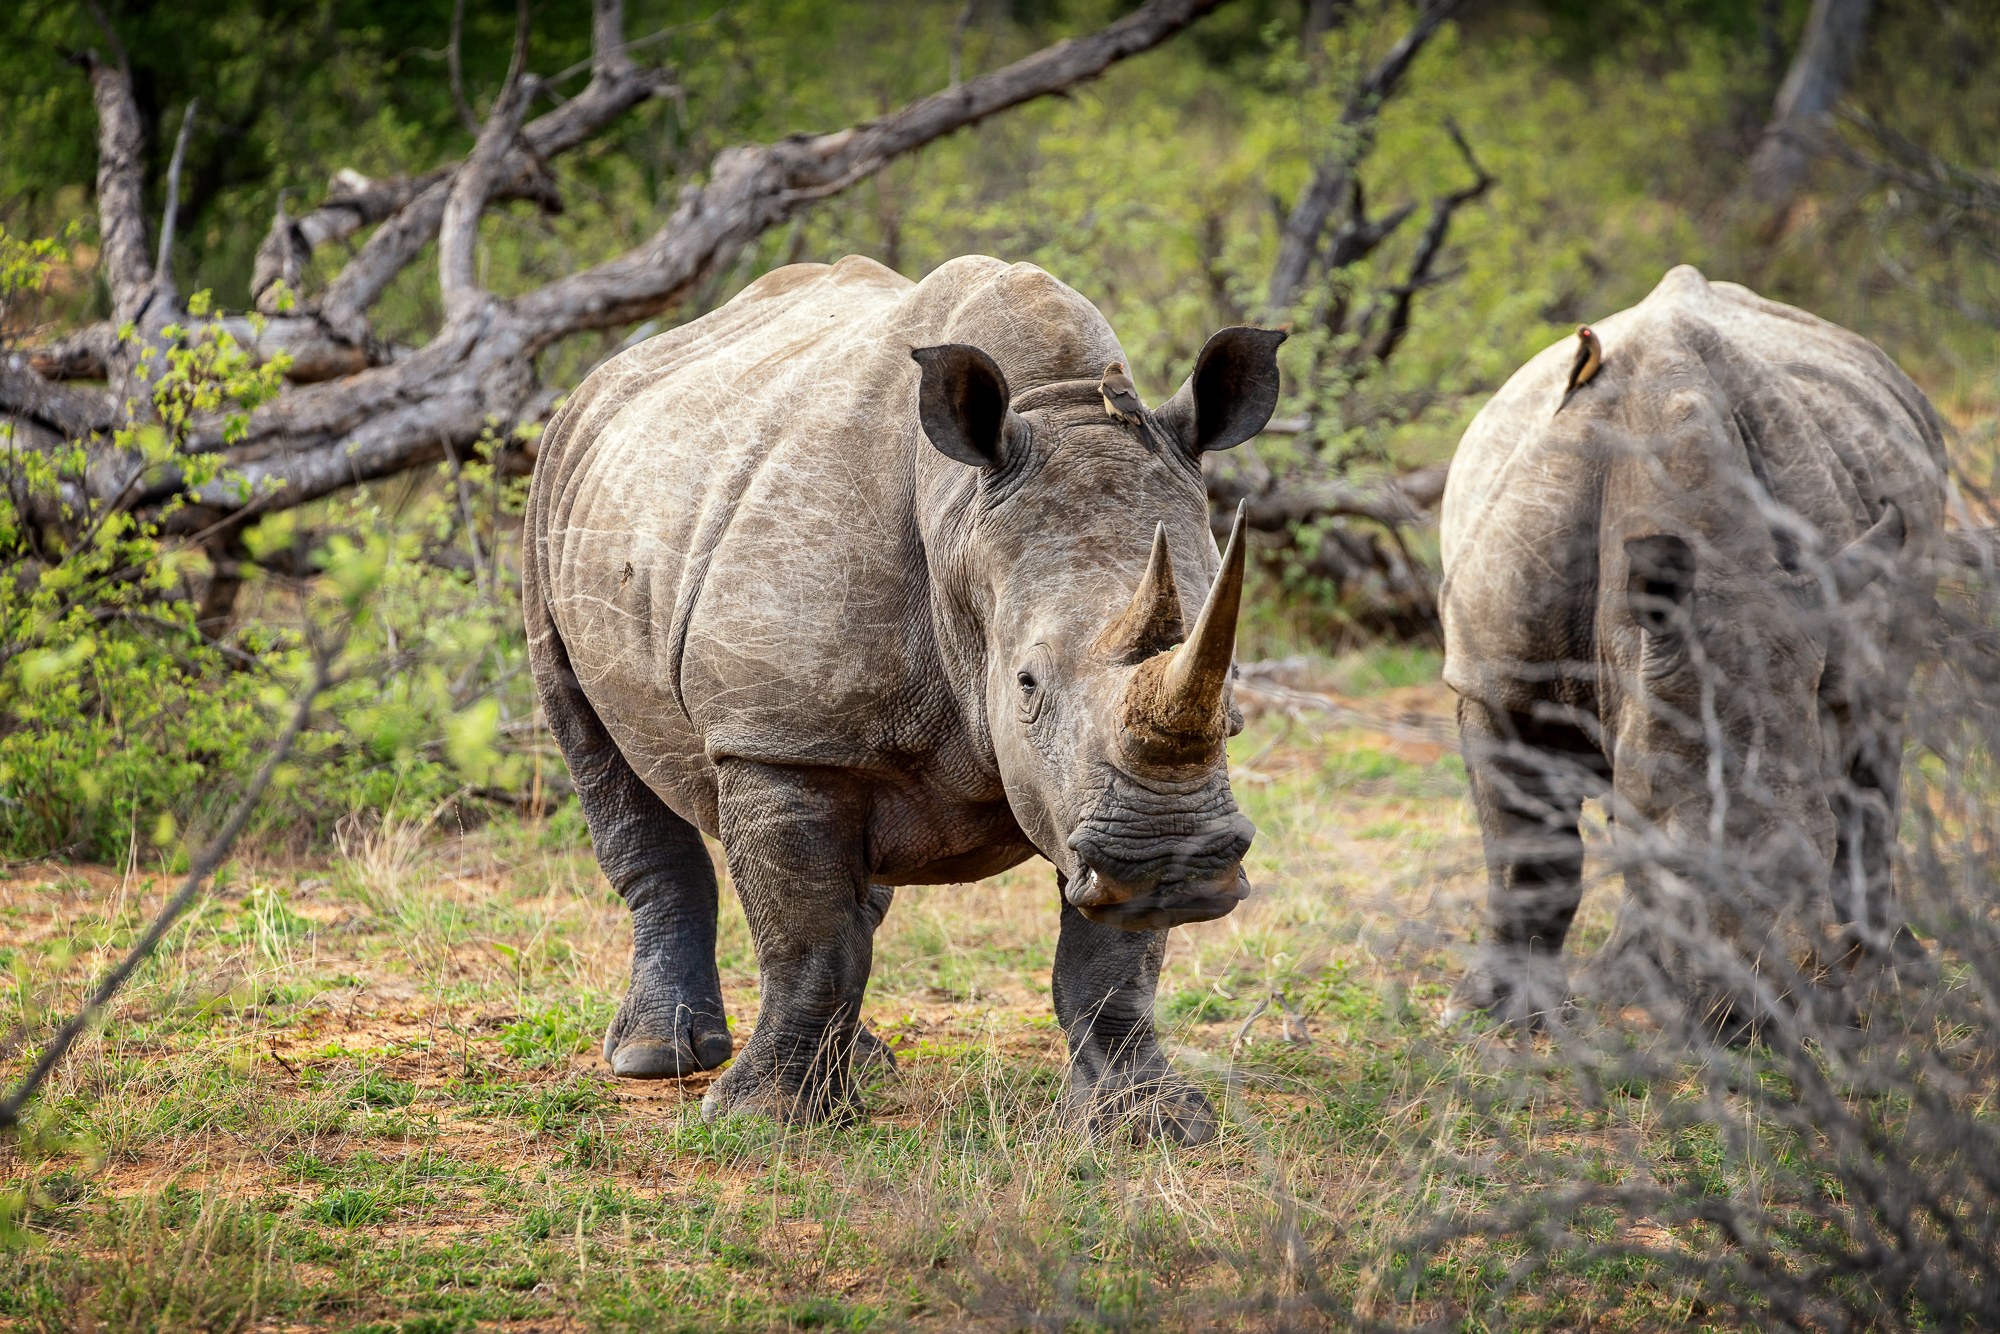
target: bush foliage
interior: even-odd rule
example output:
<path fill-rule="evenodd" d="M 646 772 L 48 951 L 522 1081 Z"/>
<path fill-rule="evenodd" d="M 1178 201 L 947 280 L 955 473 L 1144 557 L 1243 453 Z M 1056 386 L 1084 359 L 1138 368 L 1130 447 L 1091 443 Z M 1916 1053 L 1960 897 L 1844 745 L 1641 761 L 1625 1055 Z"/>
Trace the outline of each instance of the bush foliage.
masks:
<path fill-rule="evenodd" d="M 226 639 L 208 637 L 197 622 L 198 587 L 214 573 L 214 557 L 199 544 L 201 495 L 206 488 L 239 486 L 212 455 L 188 455 L 180 446 L 192 414 L 248 410 L 278 391 L 284 359 L 256 364 L 219 324 L 169 329 L 141 366 L 153 412 L 115 437 L 132 479 L 110 503 L 80 503 L 74 483 L 88 462 L 83 448 L 7 451 L 0 500 L 0 555 L 10 572 L 0 583 L 0 849 L 11 855 L 179 862 L 217 803 L 266 748 L 307 664 L 306 621 L 339 606 L 348 622 L 349 677 L 323 700 L 323 716 L 280 777 L 262 823 L 295 844 L 325 837 L 339 818 L 360 810 L 388 820 L 426 811 L 463 789 L 531 783 L 533 761 L 520 744 L 503 749 L 503 730 L 531 715 L 516 588 L 494 535 L 519 515 L 526 481 L 500 478 L 481 456 L 387 493 L 357 493 L 316 508 L 315 549 L 290 553 L 303 578 L 273 573 L 297 541 L 299 513 L 286 510 L 251 529 L 245 544 L 270 564 L 248 570 L 261 606 Z M 37 285 L 67 256 L 54 242 L 21 243 L 0 232 L 9 289 Z M 175 495 L 138 518 L 130 500 L 166 475 L 177 477 Z"/>

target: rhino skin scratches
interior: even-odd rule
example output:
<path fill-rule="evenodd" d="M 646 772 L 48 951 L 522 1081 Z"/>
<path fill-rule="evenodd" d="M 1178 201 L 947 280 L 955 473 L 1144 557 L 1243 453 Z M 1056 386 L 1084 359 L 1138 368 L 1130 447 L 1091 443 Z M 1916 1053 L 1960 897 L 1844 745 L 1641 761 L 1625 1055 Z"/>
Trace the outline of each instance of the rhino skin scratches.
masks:
<path fill-rule="evenodd" d="M 1239 863 L 1253 832 L 1231 798 L 1220 729 L 1161 764 L 1126 753 L 1118 727 L 1142 659 L 1179 641 L 1164 612 L 1107 639 L 1153 570 L 1148 603 L 1205 606 L 1219 567 L 1197 458 L 1202 447 L 1263 423 L 1274 401 L 1276 333 L 1237 328 L 1214 335 L 1168 416 L 1123 423 L 1104 413 L 1097 378 L 1123 349 L 1087 300 L 1035 267 L 967 256 L 915 283 L 863 258 L 775 270 L 711 315 L 631 348 L 589 376 L 547 430 L 530 494 L 523 592 L 537 689 L 573 771 L 601 865 L 635 913 L 633 984 L 604 1041 L 618 1074 L 669 1078 L 731 1059 L 714 959 L 716 881 L 700 833 L 720 839 L 756 945 L 762 1002 L 755 1030 L 707 1095 L 705 1109 L 818 1120 L 859 1114 L 853 1063 L 888 1055 L 859 1024 L 876 930 L 898 884 L 971 882 L 1039 854 L 1054 862 L 1065 901 L 1054 986 L 1076 1064 L 1072 1103 L 1080 1117 L 1198 1141 L 1214 1130 L 1201 1094 L 1169 1072 L 1149 1020 L 1167 926 L 1227 913 L 1248 888 Z M 1009 399 L 996 438 L 991 394 L 924 377 L 979 374 Z M 1218 717 L 1236 717 L 1225 687 Z"/>
<path fill-rule="evenodd" d="M 1556 412 L 1576 343 L 1564 338 L 1522 367 L 1472 421 L 1453 463 L 1441 511 L 1445 678 L 1456 692 L 1472 790 L 1487 850 L 1490 883 L 1485 940 L 1447 1008 L 1451 1017 L 1485 1009 L 1515 1019 L 1550 1014 L 1568 995 L 1561 950 L 1581 896 L 1580 802 L 1598 795 L 1614 818 L 1613 834 L 1653 869 L 1627 875 L 1628 905 L 1604 954 L 1604 976 L 1662 978 L 1724 1032 L 1745 1036 L 1761 1021 L 1744 996 L 1695 975 L 1678 925 L 1700 909 L 1744 954 L 1835 977 L 1826 952 L 1864 959 L 1905 945 L 1889 870 L 1899 799 L 1904 707 L 1930 595 L 1946 493 L 1941 422 L 1924 396 L 1880 350 L 1849 331 L 1681 265 L 1639 305 L 1591 325 L 1602 345 L 1602 368 Z M 1715 842 L 1769 901 L 1745 914 L 1736 903 L 1674 901 L 1659 859 Z"/>

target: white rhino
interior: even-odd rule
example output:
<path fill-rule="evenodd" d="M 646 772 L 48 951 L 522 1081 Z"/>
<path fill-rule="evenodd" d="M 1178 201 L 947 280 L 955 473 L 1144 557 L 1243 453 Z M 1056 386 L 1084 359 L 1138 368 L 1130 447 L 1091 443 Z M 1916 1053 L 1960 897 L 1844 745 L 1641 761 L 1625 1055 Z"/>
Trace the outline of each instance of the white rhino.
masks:
<path fill-rule="evenodd" d="M 1946 497 L 1940 420 L 1919 390 L 1879 349 L 1842 328 L 1683 266 L 1673 269 L 1641 304 L 1595 324 L 1602 369 L 1566 396 L 1566 377 L 1589 369 L 1589 337 L 1548 348 L 1515 374 L 1470 424 L 1452 466 L 1441 513 L 1446 681 L 1453 687 L 1491 875 L 1485 941 L 1449 1008 L 1539 1014 L 1562 997 L 1561 951 L 1581 896 L 1580 802 L 1603 796 L 1632 873 L 1618 943 L 1666 969 L 1652 974 L 1707 1008 L 1709 1022 L 1740 1032 L 1754 1017 L 1662 935 L 1664 922 L 1722 934 L 1749 956 L 1817 968 L 1828 948 L 1888 947 L 1897 927 L 1890 868 L 1899 797 L 1904 712 Z"/>
<path fill-rule="evenodd" d="M 1099 380 L 1123 349 L 1091 304 L 1037 268 L 975 257 L 951 261 L 917 284 L 863 258 L 775 270 L 716 312 L 629 350 L 589 376 L 545 434 L 529 501 L 525 596 L 533 667 L 544 706 L 575 778 L 602 868 L 634 912 L 633 982 L 603 1044 L 617 1074 L 660 1078 L 718 1066 L 732 1054 L 714 960 L 717 884 L 698 829 L 721 839 L 761 968 L 761 1011 L 746 1047 L 708 1093 L 708 1107 L 816 1118 L 851 1106 L 850 1063 L 876 928 L 897 884 L 974 881 L 1040 853 L 1056 865 L 1063 902 L 1052 995 L 1074 1057 L 1073 1102 L 1099 1118 L 1147 1105 L 1155 1130 L 1199 1140 L 1214 1126 L 1203 1095 L 1167 1068 L 1150 1021 L 1166 926 L 1226 914 L 1246 890 L 1240 864 L 1253 832 L 1230 795 L 1223 742 L 1239 721 L 1228 690 L 1244 554 L 1240 531 L 1220 557 L 1210 533 L 1199 455 L 1249 439 L 1276 406 L 1278 331 L 1226 329 L 1207 342 L 1185 387 L 1155 412 L 1110 416 Z M 1182 605 L 1202 608 L 1184 636 Z"/>

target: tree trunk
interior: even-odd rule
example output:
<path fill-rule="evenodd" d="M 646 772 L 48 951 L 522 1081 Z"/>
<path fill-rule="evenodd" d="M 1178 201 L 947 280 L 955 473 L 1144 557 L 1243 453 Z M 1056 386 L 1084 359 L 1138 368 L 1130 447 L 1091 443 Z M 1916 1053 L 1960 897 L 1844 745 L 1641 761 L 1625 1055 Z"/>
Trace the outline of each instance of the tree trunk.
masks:
<path fill-rule="evenodd" d="M 1773 114 L 1751 159 L 1749 189 L 1753 199 L 1768 210 L 1778 210 L 1787 205 L 1803 180 L 1816 143 L 1864 45 L 1870 0 L 1814 0 L 1797 52 L 1775 99 Z"/>

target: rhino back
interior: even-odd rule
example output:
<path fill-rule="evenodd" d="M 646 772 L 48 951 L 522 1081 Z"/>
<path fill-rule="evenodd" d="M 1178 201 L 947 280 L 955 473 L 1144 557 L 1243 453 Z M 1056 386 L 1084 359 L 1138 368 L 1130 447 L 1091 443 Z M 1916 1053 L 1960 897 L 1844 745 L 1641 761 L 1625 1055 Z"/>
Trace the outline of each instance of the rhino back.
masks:
<path fill-rule="evenodd" d="M 635 770 L 678 811 L 713 829 L 713 759 L 730 754 L 772 762 L 911 772 L 943 750 L 965 751 L 964 700 L 942 674 L 931 624 L 930 566 L 938 557 L 921 534 L 953 531 L 930 511 L 967 502 L 975 474 L 930 450 L 916 417 L 916 345 L 972 342 L 996 357 L 1015 389 L 1089 373 L 1121 355 L 1106 323 L 1081 297 L 1035 268 L 975 257 L 949 262 L 917 285 L 864 258 L 774 270 L 715 313 L 630 350 L 593 374 L 566 409 L 538 465 L 533 521 L 546 550 L 547 604 L 583 690 Z M 986 782 L 976 756 L 955 753 L 945 767 L 971 789 Z"/>
<path fill-rule="evenodd" d="M 1644 302 L 1593 325 L 1605 349 L 1600 373 L 1557 412 L 1576 342 L 1567 339 L 1546 349 L 1515 373 L 1471 423 L 1454 458 L 1440 516 L 1447 682 L 1496 707 L 1521 708 L 1535 698 L 1590 705 L 1590 671 L 1537 672 L 1536 665 L 1596 663 L 1600 568 L 1623 565 L 1614 550 L 1625 538 L 1676 520 L 1728 548 L 1735 534 L 1769 527 L 1760 492 L 1805 521 L 1822 552 L 1834 551 L 1872 524 L 1890 500 L 1902 509 L 1914 557 L 1927 554 L 1943 517 L 1943 450 L 1940 420 L 1924 396 L 1877 347 L 1836 325 L 1682 266 L 1670 271 Z"/>

